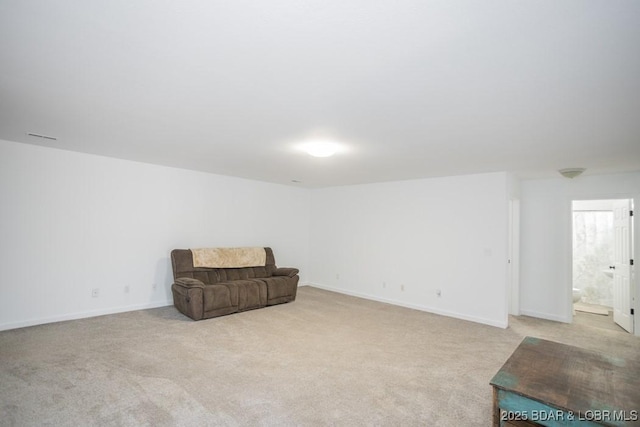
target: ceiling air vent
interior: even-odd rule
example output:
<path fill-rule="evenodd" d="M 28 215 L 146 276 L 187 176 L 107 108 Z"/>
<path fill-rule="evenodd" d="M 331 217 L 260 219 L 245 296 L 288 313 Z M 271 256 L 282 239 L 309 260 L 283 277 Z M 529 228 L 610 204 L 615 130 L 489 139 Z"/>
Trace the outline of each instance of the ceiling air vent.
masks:
<path fill-rule="evenodd" d="M 57 140 L 57 137 L 49 136 L 40 134 L 32 133 L 27 133 L 28 136 L 30 136 L 44 139 L 51 140 Z"/>

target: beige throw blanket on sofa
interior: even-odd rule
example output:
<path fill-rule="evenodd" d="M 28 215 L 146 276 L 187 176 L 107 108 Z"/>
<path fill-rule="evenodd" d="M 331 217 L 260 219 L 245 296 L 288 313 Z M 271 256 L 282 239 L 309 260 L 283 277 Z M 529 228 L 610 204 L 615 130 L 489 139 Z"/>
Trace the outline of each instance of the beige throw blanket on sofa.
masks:
<path fill-rule="evenodd" d="M 236 268 L 260 266 L 266 266 L 266 252 L 264 248 L 260 247 L 243 247 L 239 248 L 207 248 L 191 249 L 194 267 L 218 268 Z"/>

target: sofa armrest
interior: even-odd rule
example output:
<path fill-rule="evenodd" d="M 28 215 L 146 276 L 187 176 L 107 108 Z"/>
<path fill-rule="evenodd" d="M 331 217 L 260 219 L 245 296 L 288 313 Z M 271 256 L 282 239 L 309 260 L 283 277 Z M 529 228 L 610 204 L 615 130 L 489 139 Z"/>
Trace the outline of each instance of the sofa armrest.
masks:
<path fill-rule="evenodd" d="M 190 288 L 204 288 L 205 286 L 203 282 L 199 280 L 191 278 L 183 277 L 181 278 L 177 278 L 175 282 L 176 285 L 179 285 L 183 287 Z"/>
<path fill-rule="evenodd" d="M 195 320 L 199 320 L 203 318 L 204 312 L 204 290 L 205 286 L 203 282 L 199 280 L 186 277 L 182 277 L 176 279 L 171 288 L 172 290 L 174 305 L 180 312 Z"/>
<path fill-rule="evenodd" d="M 295 268 L 277 268 L 273 273 L 274 276 L 285 276 L 292 277 L 296 276 L 299 272 L 299 269 Z"/>

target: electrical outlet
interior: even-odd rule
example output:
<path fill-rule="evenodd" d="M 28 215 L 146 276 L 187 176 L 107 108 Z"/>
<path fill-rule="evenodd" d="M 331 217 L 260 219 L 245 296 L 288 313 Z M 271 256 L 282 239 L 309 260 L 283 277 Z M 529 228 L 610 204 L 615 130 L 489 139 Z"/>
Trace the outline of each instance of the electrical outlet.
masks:
<path fill-rule="evenodd" d="M 128 293 L 127 294 L 130 292 L 130 288 L 127 284 L 124 288 L 124 293 Z"/>
<path fill-rule="evenodd" d="M 157 285 L 156 283 L 152 283 L 152 289 L 155 290 L 157 289 Z"/>
<path fill-rule="evenodd" d="M 93 298 L 95 298 L 99 297 L 99 288 L 93 288 L 92 290 L 92 294 L 91 294 Z"/>
<path fill-rule="evenodd" d="M 339 280 L 340 278 L 340 276 L 338 272 L 336 275 L 336 280 Z"/>
<path fill-rule="evenodd" d="M 385 288 L 386 288 L 386 282 L 383 281 L 382 283 L 382 287 Z"/>
<path fill-rule="evenodd" d="M 404 284 L 401 284 L 400 286 L 400 290 L 404 292 L 405 291 L 405 287 Z"/>
<path fill-rule="evenodd" d="M 441 297 L 441 290 L 439 289 L 436 290 L 436 295 L 437 297 Z"/>

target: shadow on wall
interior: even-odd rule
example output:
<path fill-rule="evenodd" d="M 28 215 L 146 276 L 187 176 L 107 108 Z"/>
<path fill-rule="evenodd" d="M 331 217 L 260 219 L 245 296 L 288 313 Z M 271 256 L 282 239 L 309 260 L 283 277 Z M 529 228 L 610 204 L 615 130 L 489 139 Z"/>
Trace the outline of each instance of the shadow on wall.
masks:
<path fill-rule="evenodd" d="M 171 286 L 173 282 L 173 275 L 170 257 L 161 258 L 157 261 L 153 283 L 151 284 L 153 293 L 164 296 L 168 301 L 172 301 Z"/>

